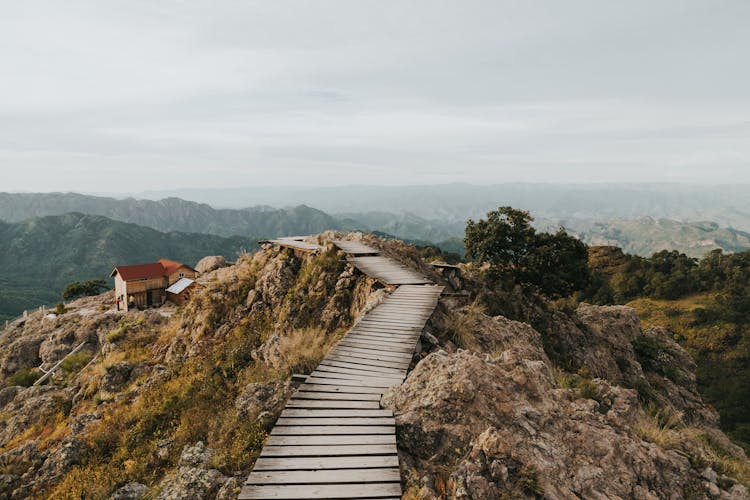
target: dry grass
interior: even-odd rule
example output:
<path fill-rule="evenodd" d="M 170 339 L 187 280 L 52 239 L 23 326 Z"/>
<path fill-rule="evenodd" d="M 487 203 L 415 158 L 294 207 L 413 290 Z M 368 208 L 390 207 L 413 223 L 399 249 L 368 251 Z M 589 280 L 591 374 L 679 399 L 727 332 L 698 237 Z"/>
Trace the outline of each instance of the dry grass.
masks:
<path fill-rule="evenodd" d="M 676 447 L 682 438 L 679 431 L 684 428 L 683 413 L 672 407 L 667 407 L 659 408 L 654 405 L 647 405 L 645 411 L 645 415 L 638 420 L 633 427 L 637 434 L 644 439 L 655 444 L 665 449 L 671 449 Z"/>
<path fill-rule="evenodd" d="M 445 319 L 444 325 L 452 342 L 460 347 L 465 348 L 469 345 L 479 322 L 481 318 L 486 312 L 486 308 L 477 298 L 475 301 L 457 311 L 451 312 Z"/>
<path fill-rule="evenodd" d="M 320 328 L 306 328 L 304 329 L 294 330 L 282 336 L 279 345 L 279 349 L 283 364 L 287 368 L 289 373 L 311 373 L 332 347 L 342 336 L 342 331 L 331 334 Z"/>

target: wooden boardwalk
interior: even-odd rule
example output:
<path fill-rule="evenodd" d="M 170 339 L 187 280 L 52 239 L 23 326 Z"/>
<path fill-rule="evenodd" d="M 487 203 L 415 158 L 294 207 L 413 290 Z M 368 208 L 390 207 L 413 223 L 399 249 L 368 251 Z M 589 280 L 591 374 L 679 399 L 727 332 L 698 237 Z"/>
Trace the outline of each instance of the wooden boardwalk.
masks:
<path fill-rule="evenodd" d="M 314 244 L 304 242 L 304 237 L 282 237 L 277 239 L 263 240 L 259 241 L 260 244 L 274 244 L 283 247 L 288 248 L 307 253 L 319 253 L 323 248 Z"/>
<path fill-rule="evenodd" d="M 389 387 L 403 383 L 422 329 L 436 306 L 443 287 L 432 284 L 401 286 L 357 323 L 336 345 L 291 397 L 276 424 L 240 494 L 239 499 L 288 499 L 349 498 L 372 499 L 401 498 L 401 490 L 394 417 L 390 410 L 380 408 L 380 397 Z"/>
<path fill-rule="evenodd" d="M 433 282 L 420 273 L 397 262 L 392 259 L 378 255 L 376 256 L 361 256 L 349 258 L 349 261 L 363 273 L 391 285 L 414 284 L 428 284 Z"/>
<path fill-rule="evenodd" d="M 341 240 L 332 241 L 338 248 L 351 255 L 359 256 L 368 255 L 378 255 L 380 251 L 375 248 L 368 246 L 358 242 L 353 241 Z"/>

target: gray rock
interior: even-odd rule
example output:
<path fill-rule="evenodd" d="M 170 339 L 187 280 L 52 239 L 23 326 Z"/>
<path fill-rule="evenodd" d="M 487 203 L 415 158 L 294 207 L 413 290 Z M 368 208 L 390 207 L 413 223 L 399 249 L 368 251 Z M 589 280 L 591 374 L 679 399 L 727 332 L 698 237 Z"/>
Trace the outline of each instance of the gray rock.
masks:
<path fill-rule="evenodd" d="M 223 256 L 206 256 L 199 261 L 195 266 L 195 270 L 202 274 L 206 273 L 222 268 L 226 267 L 228 264 Z"/>
<path fill-rule="evenodd" d="M 7 387 L 0 390 L 0 408 L 5 406 L 14 399 L 19 392 L 24 389 L 23 387 L 17 386 L 10 386 L 12 387 Z"/>
<path fill-rule="evenodd" d="M 105 374 L 101 379 L 99 384 L 101 389 L 108 392 L 119 392 L 126 384 L 129 381 L 132 369 L 133 368 L 131 364 L 123 361 L 124 362 L 118 362 L 108 367 Z"/>
<path fill-rule="evenodd" d="M 110 498 L 110 500 L 138 500 L 144 498 L 148 491 L 148 487 L 143 484 L 135 482 L 130 482 L 118 489 Z"/>

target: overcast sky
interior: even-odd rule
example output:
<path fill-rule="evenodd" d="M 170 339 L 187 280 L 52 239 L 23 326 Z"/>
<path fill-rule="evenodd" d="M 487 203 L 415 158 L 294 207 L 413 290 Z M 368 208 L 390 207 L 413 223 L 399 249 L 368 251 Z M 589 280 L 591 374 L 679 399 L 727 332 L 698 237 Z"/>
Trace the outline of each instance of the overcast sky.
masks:
<path fill-rule="evenodd" d="M 750 182 L 750 0 L 436 1 L 381 0 L 303 1 L 30 1 L 4 2 L 0 19 L 0 190 L 139 191 L 149 189 L 270 185 L 419 184 L 454 182 L 596 182 L 609 181 Z"/>

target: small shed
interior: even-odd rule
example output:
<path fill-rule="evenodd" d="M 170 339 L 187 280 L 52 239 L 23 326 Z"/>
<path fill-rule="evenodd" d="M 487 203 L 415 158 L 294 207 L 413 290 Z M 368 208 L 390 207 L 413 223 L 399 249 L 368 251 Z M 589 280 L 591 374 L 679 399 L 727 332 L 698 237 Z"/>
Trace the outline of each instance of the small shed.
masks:
<path fill-rule="evenodd" d="M 167 296 L 167 300 L 179 305 L 183 304 L 190 299 L 195 289 L 201 286 L 195 280 L 188 278 L 181 278 L 166 289 Z"/>

